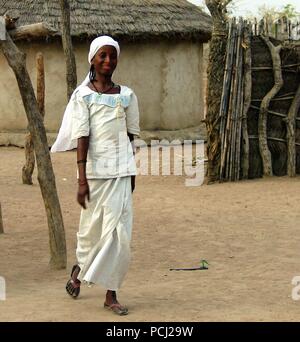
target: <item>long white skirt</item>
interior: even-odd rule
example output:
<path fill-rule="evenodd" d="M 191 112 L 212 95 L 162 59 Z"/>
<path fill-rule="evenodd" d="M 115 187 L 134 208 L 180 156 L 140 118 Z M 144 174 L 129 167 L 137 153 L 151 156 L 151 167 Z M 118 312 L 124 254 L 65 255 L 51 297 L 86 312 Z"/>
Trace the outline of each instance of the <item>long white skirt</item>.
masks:
<path fill-rule="evenodd" d="M 90 200 L 86 210 L 82 209 L 81 214 L 79 228 L 77 235 L 77 244 L 76 255 L 81 271 L 78 277 L 81 281 L 85 281 L 90 283 L 99 284 L 110 290 L 118 290 L 128 270 L 130 258 L 130 246 L 132 226 L 132 207 L 131 176 L 118 178 L 108 179 L 94 179 L 88 180 L 90 191 Z"/>

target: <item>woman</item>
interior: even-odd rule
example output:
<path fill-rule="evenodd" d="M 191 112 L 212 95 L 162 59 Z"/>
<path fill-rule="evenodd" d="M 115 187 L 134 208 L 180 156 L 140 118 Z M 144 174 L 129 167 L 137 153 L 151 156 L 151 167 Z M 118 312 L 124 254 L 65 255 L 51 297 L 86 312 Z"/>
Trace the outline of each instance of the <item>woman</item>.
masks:
<path fill-rule="evenodd" d="M 128 87 L 116 85 L 112 80 L 112 75 L 117 65 L 120 52 L 119 44 L 109 36 L 102 36 L 95 39 L 91 44 L 88 59 L 90 66 L 90 72 L 86 79 L 74 92 L 67 106 L 62 124 L 56 141 L 51 150 L 52 152 L 63 151 L 77 147 L 78 181 L 77 201 L 82 206 L 79 228 L 77 235 L 77 264 L 73 266 L 70 279 L 67 283 L 66 288 L 68 294 L 75 298 L 79 295 L 81 282 L 100 284 L 107 289 L 104 307 L 120 315 L 128 314 L 128 310 L 118 302 L 116 292 L 120 287 L 127 271 L 129 263 L 132 222 L 132 195 L 135 185 L 136 169 L 133 150 L 131 144 L 134 135 L 139 135 L 139 115 L 137 99 L 133 91 Z"/>

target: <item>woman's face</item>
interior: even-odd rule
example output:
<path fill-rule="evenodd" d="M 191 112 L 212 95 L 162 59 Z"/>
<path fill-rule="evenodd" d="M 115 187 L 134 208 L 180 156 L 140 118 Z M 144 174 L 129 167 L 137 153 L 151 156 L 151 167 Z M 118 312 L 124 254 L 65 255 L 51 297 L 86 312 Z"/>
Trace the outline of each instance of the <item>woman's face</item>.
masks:
<path fill-rule="evenodd" d="M 97 73 L 101 75 L 110 76 L 112 75 L 117 65 L 118 59 L 117 51 L 114 46 L 105 45 L 98 50 L 96 54 L 92 60 L 92 64 L 93 64 Z"/>

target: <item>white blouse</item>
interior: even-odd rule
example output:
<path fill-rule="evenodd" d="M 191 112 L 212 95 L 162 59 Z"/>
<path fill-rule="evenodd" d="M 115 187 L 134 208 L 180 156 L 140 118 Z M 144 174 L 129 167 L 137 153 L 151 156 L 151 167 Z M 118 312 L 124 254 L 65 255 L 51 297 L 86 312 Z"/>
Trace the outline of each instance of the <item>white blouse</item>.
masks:
<path fill-rule="evenodd" d="M 138 136 L 140 132 L 139 123 L 139 114 L 137 98 L 133 91 L 129 88 L 125 86 L 121 86 L 120 94 L 99 94 L 91 89 L 87 86 L 79 86 L 74 92 L 67 106 L 62 125 L 57 140 L 50 151 L 54 152 L 68 150 L 77 146 L 77 139 L 85 136 L 89 136 L 89 145 L 86 168 L 86 175 L 88 179 L 99 178 L 112 178 L 136 175 L 136 166 L 130 141 L 127 132 Z"/>

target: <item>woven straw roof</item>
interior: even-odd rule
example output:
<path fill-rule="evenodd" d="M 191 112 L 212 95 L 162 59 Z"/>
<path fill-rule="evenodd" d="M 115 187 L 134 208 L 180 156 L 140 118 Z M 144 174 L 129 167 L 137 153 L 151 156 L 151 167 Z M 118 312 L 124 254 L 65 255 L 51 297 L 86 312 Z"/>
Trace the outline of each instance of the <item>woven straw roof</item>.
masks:
<path fill-rule="evenodd" d="M 202 11 L 196 6 L 184 0 L 70 0 L 72 36 L 79 38 L 94 37 L 101 34 L 108 34 L 120 38 L 125 38 L 133 40 L 138 39 L 148 39 L 159 37 L 182 39 L 186 40 L 191 39 L 206 41 L 210 38 L 211 34 L 212 26 L 210 17 Z M 58 30 L 60 23 L 60 6 L 58 0 L 24 0 L 20 1 L 4 0 L 0 0 L 0 15 L 2 15 L 8 10 L 13 12 L 16 11 L 20 16 L 17 26 L 41 22 L 46 22 Z"/>

